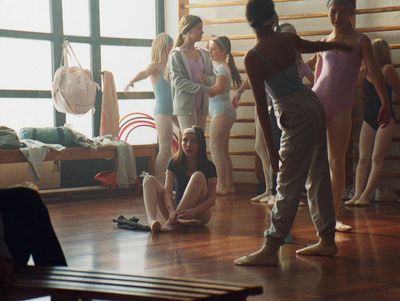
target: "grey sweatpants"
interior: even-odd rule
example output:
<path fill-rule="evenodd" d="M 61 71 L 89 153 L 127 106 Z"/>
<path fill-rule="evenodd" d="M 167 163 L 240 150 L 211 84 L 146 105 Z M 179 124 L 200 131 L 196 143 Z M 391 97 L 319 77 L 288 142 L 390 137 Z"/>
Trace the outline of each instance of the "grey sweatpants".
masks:
<path fill-rule="evenodd" d="M 334 238 L 335 232 L 335 214 L 332 197 L 330 176 L 327 153 L 326 124 L 324 109 L 316 95 L 312 91 L 307 89 L 278 100 L 274 100 L 274 107 L 279 127 L 282 131 L 280 151 L 281 162 L 277 180 L 277 201 L 272 209 L 271 218 L 271 227 L 265 231 L 266 244 L 278 248 L 283 244 L 293 224 L 298 207 L 300 198 L 305 184 L 307 188 L 309 208 L 313 222 L 320 237 Z"/>

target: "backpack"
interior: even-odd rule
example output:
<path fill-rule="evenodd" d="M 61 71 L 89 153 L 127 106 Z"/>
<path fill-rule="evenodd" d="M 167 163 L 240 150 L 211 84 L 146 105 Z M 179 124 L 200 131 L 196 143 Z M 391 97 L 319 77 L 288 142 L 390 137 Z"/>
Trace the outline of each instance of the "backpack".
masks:
<path fill-rule="evenodd" d="M 14 130 L 5 126 L 0 126 L 0 149 L 17 149 L 21 147 L 22 146 L 16 133 Z"/>
<path fill-rule="evenodd" d="M 56 69 L 52 85 L 52 93 L 53 103 L 56 110 L 62 113 L 66 113 L 78 115 L 85 114 L 90 110 L 94 110 L 94 107 L 96 95 L 96 89 L 100 88 L 93 80 L 90 71 L 82 68 L 73 51 L 71 46 L 68 41 L 64 41 L 60 68 Z M 73 57 L 79 66 L 70 67 L 68 61 L 68 56 Z"/>
<path fill-rule="evenodd" d="M 78 146 L 74 141 L 74 137 L 72 132 L 70 128 L 61 126 L 59 127 L 44 127 L 40 128 L 28 127 L 22 128 L 19 133 L 19 137 L 22 139 L 30 139 L 39 141 L 43 143 L 50 144 L 59 144 L 67 147 Z"/>

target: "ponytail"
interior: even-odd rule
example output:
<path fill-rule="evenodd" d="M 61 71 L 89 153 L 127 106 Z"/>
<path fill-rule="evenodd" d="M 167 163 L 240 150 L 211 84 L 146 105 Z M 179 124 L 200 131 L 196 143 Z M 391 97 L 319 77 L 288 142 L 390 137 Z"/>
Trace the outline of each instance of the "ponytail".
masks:
<path fill-rule="evenodd" d="M 182 45 L 184 41 L 183 34 L 181 33 L 179 33 L 177 37 L 176 41 L 173 48 L 174 49 L 181 46 Z M 168 62 L 167 60 L 167 62 L 164 75 L 165 80 L 170 81 L 170 68 Z"/>
<path fill-rule="evenodd" d="M 175 43 L 174 48 L 180 47 L 184 42 L 183 34 L 181 33 L 179 33 Z"/>
<path fill-rule="evenodd" d="M 229 53 L 228 58 L 228 65 L 230 69 L 233 83 L 234 86 L 236 90 L 237 89 L 241 86 L 242 80 L 237 68 L 233 57 L 231 53 Z"/>

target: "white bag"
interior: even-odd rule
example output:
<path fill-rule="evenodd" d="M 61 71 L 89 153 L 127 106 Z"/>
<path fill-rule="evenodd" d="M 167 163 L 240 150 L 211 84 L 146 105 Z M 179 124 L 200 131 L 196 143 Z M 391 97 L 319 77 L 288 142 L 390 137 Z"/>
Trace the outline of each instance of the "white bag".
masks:
<path fill-rule="evenodd" d="M 79 115 L 87 113 L 91 108 L 94 112 L 94 107 L 96 96 L 96 91 L 99 87 L 93 80 L 90 71 L 82 68 L 73 51 L 68 41 L 64 41 L 63 50 L 60 67 L 56 70 L 53 81 L 52 88 L 52 92 L 53 104 L 58 112 Z M 68 54 L 71 58 L 73 56 L 78 65 L 78 66 L 69 67 L 68 60 Z"/>

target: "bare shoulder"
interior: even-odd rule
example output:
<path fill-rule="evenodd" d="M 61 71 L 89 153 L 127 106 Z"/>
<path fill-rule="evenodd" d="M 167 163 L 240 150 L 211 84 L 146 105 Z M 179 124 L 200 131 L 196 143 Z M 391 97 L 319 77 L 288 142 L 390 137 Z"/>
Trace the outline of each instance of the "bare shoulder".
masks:
<path fill-rule="evenodd" d="M 371 47 L 371 42 L 370 38 L 366 35 L 361 33 L 357 33 L 357 37 L 356 35 L 357 41 L 359 41 L 359 45 L 362 47 Z"/>
<path fill-rule="evenodd" d="M 247 52 L 244 57 L 244 63 L 246 67 L 248 66 L 252 66 L 258 64 L 259 57 L 252 48 L 251 50 L 247 51 Z"/>

